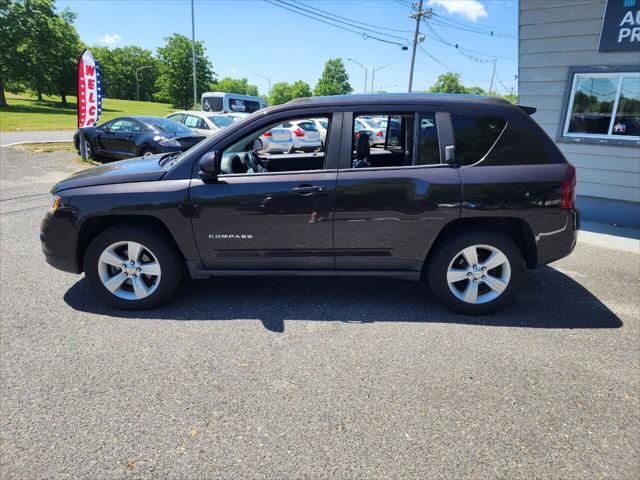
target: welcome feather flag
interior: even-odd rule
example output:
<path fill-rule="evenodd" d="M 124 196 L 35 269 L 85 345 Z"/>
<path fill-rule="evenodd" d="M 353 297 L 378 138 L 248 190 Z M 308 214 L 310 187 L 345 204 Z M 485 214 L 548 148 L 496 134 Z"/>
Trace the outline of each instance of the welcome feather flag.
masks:
<path fill-rule="evenodd" d="M 96 124 L 101 114 L 102 98 L 101 82 L 100 75 L 99 66 L 95 59 L 89 50 L 85 49 L 80 56 L 78 62 L 78 94 L 77 98 L 78 112 L 78 128 L 89 127 Z"/>

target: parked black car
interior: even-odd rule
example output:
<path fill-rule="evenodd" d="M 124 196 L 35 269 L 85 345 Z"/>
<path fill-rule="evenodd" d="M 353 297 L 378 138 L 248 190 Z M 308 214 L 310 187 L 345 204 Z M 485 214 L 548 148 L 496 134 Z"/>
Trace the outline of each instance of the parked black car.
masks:
<path fill-rule="evenodd" d="M 83 127 L 86 154 L 90 158 L 100 156 L 118 159 L 124 159 L 167 152 L 175 152 L 187 150 L 205 138 L 182 125 L 167 118 L 144 116 L 134 116 L 117 118 L 95 127 Z M 74 139 L 75 146 L 80 154 L 79 139 L 79 131 L 75 132 Z"/>
<path fill-rule="evenodd" d="M 428 281 L 437 298 L 455 310 L 469 314 L 485 314 L 505 305 L 516 294 L 526 270 L 567 256 L 575 247 L 579 216 L 574 205 L 576 172 L 530 115 L 535 109 L 512 105 L 498 98 L 436 95 L 375 95 L 303 98 L 256 113 L 184 153 L 159 155 L 100 166 L 73 175 L 54 186 L 52 208 L 42 223 L 41 238 L 47 262 L 62 270 L 85 274 L 96 295 L 115 307 L 130 309 L 152 308 L 171 297 L 186 271 L 193 278 L 235 275 L 298 275 L 381 276 Z M 323 119 L 330 122 L 323 151 L 311 153 L 261 154 L 251 149 L 259 135 L 288 120 Z M 360 115 L 387 116 L 387 138 L 394 137 L 393 145 L 370 149 L 367 135 L 361 135 L 354 146 L 354 120 Z"/>

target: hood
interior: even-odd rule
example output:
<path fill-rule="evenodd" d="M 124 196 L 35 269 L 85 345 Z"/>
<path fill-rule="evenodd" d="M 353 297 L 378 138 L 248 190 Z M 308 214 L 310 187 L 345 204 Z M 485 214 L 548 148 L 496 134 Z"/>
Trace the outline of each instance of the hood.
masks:
<path fill-rule="evenodd" d="M 91 168 L 77 172 L 59 182 L 52 188 L 51 193 L 54 193 L 72 188 L 111 184 L 136 182 L 151 181 L 155 181 L 161 179 L 166 172 L 160 165 L 159 161 L 162 155 L 153 155 L 151 156 L 119 161 Z"/>

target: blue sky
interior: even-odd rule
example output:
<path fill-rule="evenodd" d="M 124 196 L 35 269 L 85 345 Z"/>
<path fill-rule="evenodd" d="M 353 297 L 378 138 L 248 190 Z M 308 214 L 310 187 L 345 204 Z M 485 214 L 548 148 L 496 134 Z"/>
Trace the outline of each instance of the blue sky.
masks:
<path fill-rule="evenodd" d="M 217 76 L 245 77 L 266 94 L 268 82 L 255 73 L 271 77 L 272 83 L 302 79 L 313 86 L 321 74 L 325 60 L 341 56 L 344 60 L 355 92 L 362 92 L 364 84 L 364 72 L 355 64 L 346 60 L 352 58 L 371 67 L 379 67 L 390 62 L 397 62 L 375 73 L 375 88 L 395 92 L 406 91 L 412 50 L 403 51 L 400 46 L 363 38 L 360 28 L 346 27 L 361 32 L 357 34 L 338 29 L 259 0 L 197 0 L 195 4 L 196 20 L 196 38 L 204 43 Z M 492 71 L 492 59 L 468 50 L 498 56 L 494 88 L 502 92 L 518 88 L 514 76 L 517 72 L 517 2 L 510 0 L 424 0 L 425 6 L 446 17 L 433 17 L 432 30 L 422 25 L 421 31 L 429 36 L 422 45 L 437 61 L 418 50 L 414 78 L 414 90 L 423 90 L 433 84 L 439 74 L 449 70 L 464 74 L 463 83 L 488 88 Z M 60 10 L 67 6 L 78 15 L 76 27 L 84 43 L 112 46 L 137 45 L 154 51 L 164 43 L 164 38 L 175 32 L 191 37 L 191 13 L 189 0 L 59 0 L 56 4 Z M 411 42 L 415 22 L 408 17 L 411 12 L 408 0 L 285 0 L 308 9 L 318 9 L 375 26 L 369 28 L 398 37 L 380 37 L 401 43 Z M 457 44 L 466 49 L 466 55 L 444 43 Z M 492 27 L 497 35 L 487 34 Z M 481 29 L 485 34 L 470 32 Z M 481 63 L 468 56 L 488 62 Z M 443 23 L 456 27 L 444 27 Z"/>

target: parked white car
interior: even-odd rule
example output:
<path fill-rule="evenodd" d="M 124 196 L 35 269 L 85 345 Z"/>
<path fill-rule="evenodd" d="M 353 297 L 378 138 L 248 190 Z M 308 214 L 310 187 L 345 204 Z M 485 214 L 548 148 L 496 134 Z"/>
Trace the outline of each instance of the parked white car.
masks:
<path fill-rule="evenodd" d="M 289 129 L 278 126 L 262 134 L 254 143 L 253 148 L 256 152 L 265 153 L 289 153 L 293 151 L 294 147 L 292 139 L 292 133 Z"/>
<path fill-rule="evenodd" d="M 384 127 L 379 123 L 372 117 L 358 117 L 355 121 L 357 126 L 359 126 L 361 130 L 368 130 L 372 132 L 371 143 L 375 146 L 384 146 L 385 142 L 386 131 L 386 127 Z"/>
<path fill-rule="evenodd" d="M 169 119 L 186 126 L 199 134 L 211 136 L 217 133 L 227 127 L 233 124 L 234 119 L 224 115 L 211 114 L 206 112 L 194 111 L 179 111 L 166 116 Z"/>
<path fill-rule="evenodd" d="M 323 146 L 326 142 L 327 131 L 329 126 L 329 122 L 327 118 L 315 118 L 313 119 L 308 120 L 312 122 L 313 122 L 320 134 L 321 139 L 323 144 Z"/>
<path fill-rule="evenodd" d="M 292 133 L 293 150 L 305 151 L 309 152 L 319 150 L 323 147 L 323 143 L 319 129 L 316 126 L 315 122 L 305 119 L 306 120 L 293 121 L 282 124 L 282 127 L 287 129 Z"/>

